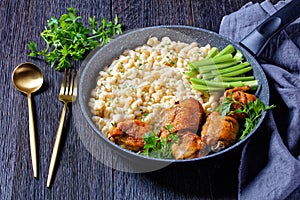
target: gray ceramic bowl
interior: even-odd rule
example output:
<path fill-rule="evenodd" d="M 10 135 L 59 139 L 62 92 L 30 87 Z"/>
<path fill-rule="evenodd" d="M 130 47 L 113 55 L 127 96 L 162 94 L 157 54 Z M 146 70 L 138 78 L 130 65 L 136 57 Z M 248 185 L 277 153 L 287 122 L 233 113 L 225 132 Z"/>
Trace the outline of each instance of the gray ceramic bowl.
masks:
<path fill-rule="evenodd" d="M 96 134 L 101 141 L 109 148 L 113 149 L 121 155 L 133 161 L 141 160 L 141 162 L 156 162 L 161 163 L 198 161 L 222 155 L 234 149 L 243 145 L 253 134 L 260 125 L 265 117 L 265 113 L 264 113 L 255 129 L 243 140 L 222 151 L 204 157 L 186 160 L 170 160 L 145 157 L 122 148 L 108 140 L 95 125 L 91 119 L 92 115 L 88 106 L 91 91 L 96 85 L 96 79 L 103 67 L 111 64 L 113 60 L 123 53 L 127 49 L 133 49 L 138 46 L 145 44 L 149 37 L 155 36 L 160 39 L 165 36 L 169 37 L 172 41 L 180 41 L 189 43 L 193 42 L 197 42 L 201 45 L 211 44 L 211 46 L 215 46 L 221 49 L 230 43 L 234 45 L 238 49 L 242 51 L 248 62 L 250 62 L 253 67 L 255 79 L 258 79 L 260 86 L 256 94 L 260 99 L 263 102 L 268 106 L 269 98 L 269 89 L 266 77 L 260 66 L 253 56 L 240 46 L 240 45 L 213 32 L 194 27 L 182 26 L 159 26 L 155 27 L 149 27 L 130 31 L 119 36 L 106 45 L 93 51 L 84 62 L 81 69 L 79 84 L 79 102 L 81 111 L 85 119 L 92 130 L 91 134 Z"/>

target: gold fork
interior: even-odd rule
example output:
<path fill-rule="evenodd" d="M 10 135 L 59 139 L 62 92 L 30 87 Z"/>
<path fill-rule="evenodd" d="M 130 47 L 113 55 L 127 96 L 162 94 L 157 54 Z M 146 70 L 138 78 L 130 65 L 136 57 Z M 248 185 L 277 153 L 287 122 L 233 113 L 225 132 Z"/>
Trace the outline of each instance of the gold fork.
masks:
<path fill-rule="evenodd" d="M 62 134 L 63 124 L 64 126 L 65 117 L 67 109 L 67 104 L 75 101 L 77 96 L 77 72 L 74 71 L 76 70 L 65 70 L 63 79 L 60 90 L 59 96 L 59 100 L 63 102 L 64 104 L 60 119 L 60 121 L 56 135 L 56 137 L 51 158 L 50 163 L 47 181 L 47 187 L 49 188 L 51 184 L 52 178 L 53 173 L 57 157 L 60 142 Z"/>

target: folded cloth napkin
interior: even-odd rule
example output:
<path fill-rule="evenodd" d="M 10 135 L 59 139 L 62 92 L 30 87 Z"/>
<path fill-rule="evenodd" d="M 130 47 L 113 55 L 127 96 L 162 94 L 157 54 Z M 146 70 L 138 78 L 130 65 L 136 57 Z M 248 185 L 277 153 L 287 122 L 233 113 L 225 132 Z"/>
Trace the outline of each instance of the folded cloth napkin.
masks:
<path fill-rule="evenodd" d="M 262 126 L 259 131 L 244 147 L 242 154 L 239 171 L 239 190 L 238 195 L 239 199 L 281 199 L 300 199 L 300 19 L 297 19 L 271 40 L 258 59 L 268 79 L 270 87 L 270 104 L 275 104 L 276 108 L 268 112 L 267 116 Z M 265 19 L 290 1 L 281 1 L 274 5 L 268 0 L 261 3 L 248 3 L 239 10 L 224 17 L 222 20 L 219 33 L 234 40 L 234 41 L 239 42 L 258 25 Z"/>

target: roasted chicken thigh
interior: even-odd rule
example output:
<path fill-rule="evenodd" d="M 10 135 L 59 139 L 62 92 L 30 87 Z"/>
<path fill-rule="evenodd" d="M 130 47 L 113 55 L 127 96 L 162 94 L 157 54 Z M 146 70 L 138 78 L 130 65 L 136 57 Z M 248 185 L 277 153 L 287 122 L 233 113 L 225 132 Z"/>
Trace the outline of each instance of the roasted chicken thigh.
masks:
<path fill-rule="evenodd" d="M 214 152 L 220 151 L 221 150 L 231 145 L 236 142 L 237 137 L 239 130 L 239 125 L 238 121 L 234 118 L 230 116 L 227 116 L 223 117 L 217 112 L 212 112 L 207 118 L 202 128 L 201 134 L 201 138 L 203 142 L 207 144 L 210 149 Z"/>
<path fill-rule="evenodd" d="M 108 136 L 110 140 L 118 144 L 124 148 L 134 151 L 138 151 L 144 147 L 144 141 L 143 137 L 147 132 L 152 130 L 152 127 L 143 122 L 139 120 L 125 120 L 125 121 L 118 123 L 116 127 L 110 132 Z"/>
<path fill-rule="evenodd" d="M 230 108 L 231 111 L 242 109 L 242 105 L 246 105 L 250 102 L 254 102 L 256 100 L 256 96 L 252 94 L 246 93 L 250 88 L 249 86 L 244 86 L 242 87 L 236 87 L 232 89 L 227 90 L 224 92 L 224 96 L 220 99 L 221 102 L 225 100 L 225 99 L 229 97 L 236 101 L 236 103 L 233 103 Z M 236 119 L 241 122 L 247 117 L 245 114 L 246 113 L 233 113 L 229 115 L 233 117 Z"/>
<path fill-rule="evenodd" d="M 176 132 L 181 131 L 188 130 L 195 133 L 199 130 L 201 124 L 204 116 L 204 110 L 202 106 L 199 102 L 199 101 L 193 98 L 189 98 L 179 102 L 172 107 L 168 109 L 166 109 L 165 114 L 165 119 L 163 125 L 164 126 L 171 125 L 172 129 L 169 131 L 162 129 L 161 137 L 165 137 L 171 132 Z"/>

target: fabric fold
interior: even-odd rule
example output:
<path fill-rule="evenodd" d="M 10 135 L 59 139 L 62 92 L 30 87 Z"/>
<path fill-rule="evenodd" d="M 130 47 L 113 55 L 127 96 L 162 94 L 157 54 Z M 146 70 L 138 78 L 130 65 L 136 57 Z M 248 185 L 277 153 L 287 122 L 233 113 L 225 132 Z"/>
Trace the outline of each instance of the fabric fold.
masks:
<path fill-rule="evenodd" d="M 275 104 L 276 108 L 268 112 L 267 116 L 263 124 L 258 131 L 243 149 L 239 171 L 239 199 L 300 199 L 300 100 L 299 96 L 300 92 L 300 19 L 298 19 L 282 31 L 270 41 L 258 59 L 268 79 L 270 87 L 270 104 Z M 225 16 L 222 20 L 219 33 L 237 42 L 239 42 L 257 26 L 268 17 L 290 1 L 281 1 L 274 5 L 267 0 L 259 4 L 248 3 L 239 10 L 229 15 Z"/>

